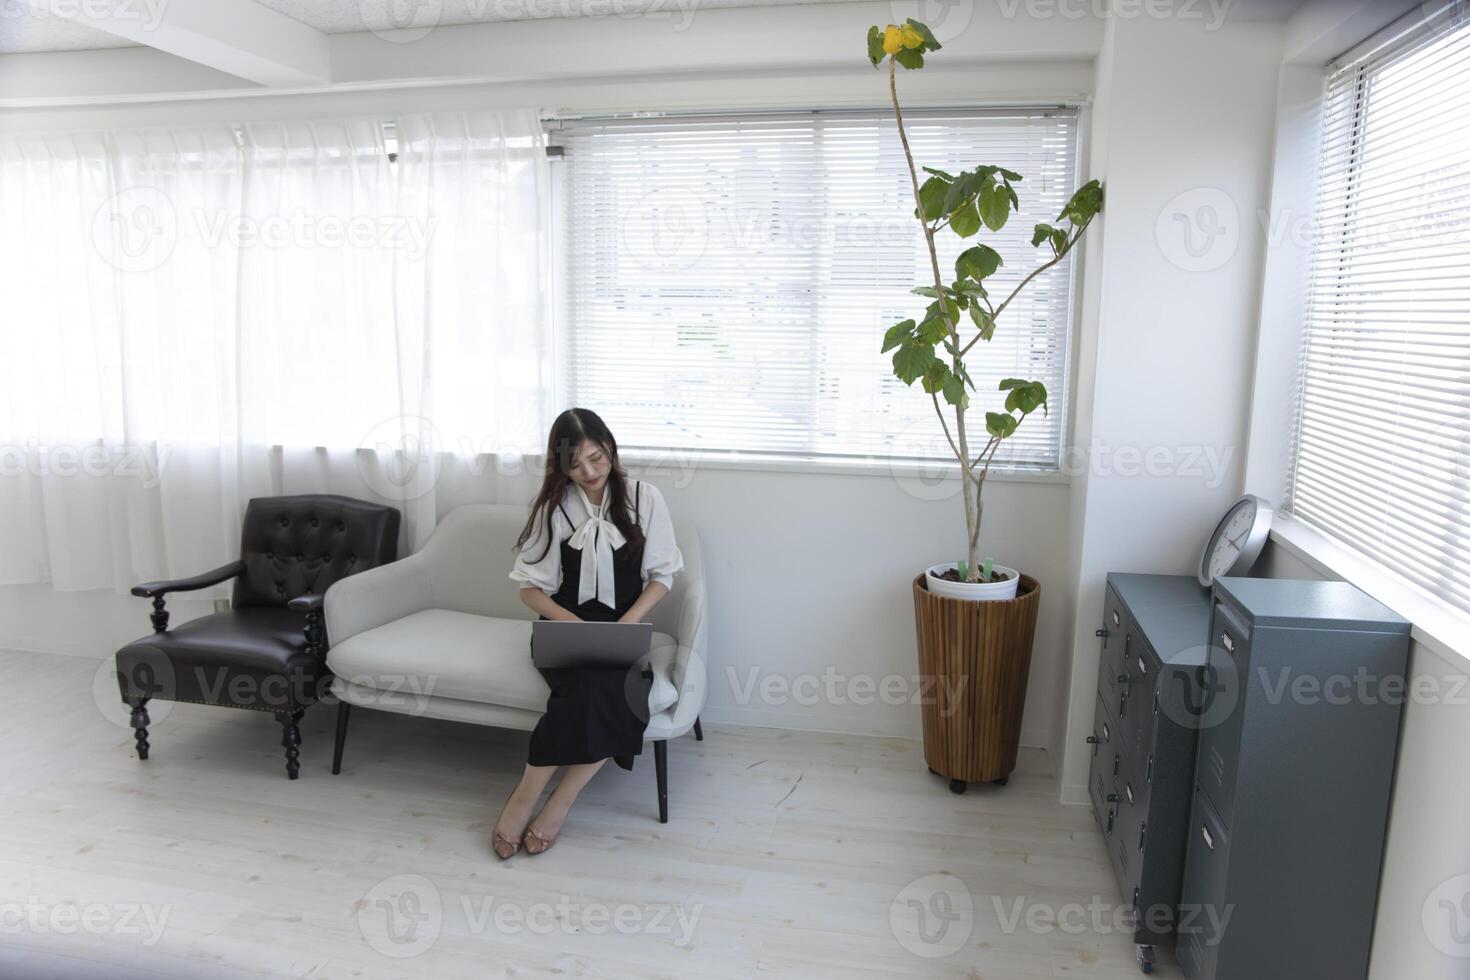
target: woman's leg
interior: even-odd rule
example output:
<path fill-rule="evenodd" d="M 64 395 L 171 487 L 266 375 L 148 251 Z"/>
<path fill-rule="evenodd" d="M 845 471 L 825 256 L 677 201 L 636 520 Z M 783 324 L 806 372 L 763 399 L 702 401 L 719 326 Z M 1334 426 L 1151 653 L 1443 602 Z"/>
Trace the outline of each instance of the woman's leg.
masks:
<path fill-rule="evenodd" d="M 608 760 L 604 759 L 594 763 L 571 765 L 566 766 L 562 777 L 535 818 L 534 827 L 537 833 L 545 838 L 553 838 L 557 836 L 576 798 L 595 774 Z"/>
<path fill-rule="evenodd" d="M 527 764 L 521 779 L 506 802 L 495 825 L 495 830 L 499 831 L 502 837 L 515 841 L 519 839 L 530 819 L 533 808 L 558 767 L 554 766 L 535 766 Z"/>

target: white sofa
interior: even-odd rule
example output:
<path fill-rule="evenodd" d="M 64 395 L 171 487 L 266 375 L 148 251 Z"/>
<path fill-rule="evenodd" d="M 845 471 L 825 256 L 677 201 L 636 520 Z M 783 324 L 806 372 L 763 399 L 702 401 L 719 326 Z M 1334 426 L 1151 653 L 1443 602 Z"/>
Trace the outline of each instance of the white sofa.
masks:
<path fill-rule="evenodd" d="M 332 772 L 339 773 L 351 706 L 530 731 L 544 711 L 549 689 L 529 657 L 531 626 L 537 615 L 520 600 L 518 585 L 508 577 L 517 556 L 513 546 L 528 514 L 526 506 L 469 504 L 446 514 L 423 549 L 409 557 L 338 581 L 324 595 L 328 666 L 333 673 L 332 690 L 340 701 Z M 702 739 L 699 718 L 706 697 L 705 596 L 698 531 L 675 521 L 675 534 L 684 562 L 671 590 L 649 616 L 655 628 L 651 665 L 669 684 L 655 683 L 655 700 L 678 699 L 650 715 L 645 738 L 654 743 L 660 822 L 667 822 L 666 742 L 692 730 Z"/>

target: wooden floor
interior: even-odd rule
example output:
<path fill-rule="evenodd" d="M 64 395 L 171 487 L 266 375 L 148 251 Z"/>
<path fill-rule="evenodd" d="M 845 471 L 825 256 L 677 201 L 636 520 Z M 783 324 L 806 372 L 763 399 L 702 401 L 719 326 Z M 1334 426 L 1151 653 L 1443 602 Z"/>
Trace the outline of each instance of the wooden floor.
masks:
<path fill-rule="evenodd" d="M 424 977 L 789 978 L 1135 978 L 1132 944 L 1115 926 L 1116 890 L 1089 810 L 1058 805 L 1044 754 L 1028 750 L 1008 787 L 979 786 L 958 797 L 925 769 L 918 742 L 707 725 L 705 742 L 682 738 L 670 746 L 671 823 L 658 824 L 651 749 L 627 772 L 608 765 L 587 788 L 552 851 L 499 862 L 488 846 L 491 824 L 524 763 L 527 734 L 358 710 L 341 776 L 329 774 L 333 710 L 316 708 L 304 720 L 301 779 L 286 780 L 276 724 L 268 714 L 155 702 L 151 759 L 140 763 L 106 663 L 59 655 L 0 652 L 5 766 L 0 802 L 0 978 Z M 1167 955 L 1155 976 L 1179 976 Z"/>

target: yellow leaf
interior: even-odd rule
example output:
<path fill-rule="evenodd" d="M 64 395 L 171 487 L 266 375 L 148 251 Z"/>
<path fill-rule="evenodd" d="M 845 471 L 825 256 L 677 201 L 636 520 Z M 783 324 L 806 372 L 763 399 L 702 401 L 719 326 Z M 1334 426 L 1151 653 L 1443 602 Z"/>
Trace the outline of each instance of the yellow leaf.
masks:
<path fill-rule="evenodd" d="M 905 24 L 900 30 L 903 47 L 912 49 L 921 47 L 924 42 L 924 37 L 920 32 L 907 24 Z"/>
<path fill-rule="evenodd" d="M 891 24 L 886 27 L 884 34 L 883 47 L 885 52 L 890 55 L 896 54 L 904 48 L 903 32 L 901 28 Z"/>

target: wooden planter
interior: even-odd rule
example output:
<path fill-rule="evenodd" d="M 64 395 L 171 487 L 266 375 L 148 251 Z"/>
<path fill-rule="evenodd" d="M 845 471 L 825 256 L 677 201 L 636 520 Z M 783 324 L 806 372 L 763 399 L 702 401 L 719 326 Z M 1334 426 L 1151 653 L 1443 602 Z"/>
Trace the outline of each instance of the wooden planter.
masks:
<path fill-rule="evenodd" d="M 922 688 L 924 756 L 931 771 L 951 779 L 951 790 L 962 793 L 967 782 L 984 781 L 1004 783 L 1015 767 L 1040 597 L 1039 582 L 1022 573 L 1016 599 L 979 601 L 941 597 L 928 591 L 922 573 L 913 580 L 918 656 Z"/>

